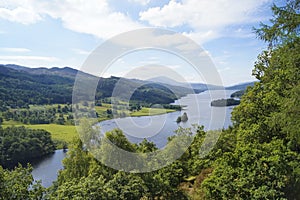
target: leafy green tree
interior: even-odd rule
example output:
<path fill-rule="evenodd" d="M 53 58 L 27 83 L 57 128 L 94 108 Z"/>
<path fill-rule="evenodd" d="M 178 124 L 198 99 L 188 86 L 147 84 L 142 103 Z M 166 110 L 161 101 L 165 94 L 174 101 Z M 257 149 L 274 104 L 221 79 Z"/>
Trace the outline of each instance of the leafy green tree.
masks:
<path fill-rule="evenodd" d="M 114 175 L 113 179 L 108 182 L 105 187 L 108 188 L 112 189 L 116 191 L 116 195 L 113 199 L 140 199 L 145 196 L 147 195 L 148 189 L 146 185 L 143 180 L 137 175 L 130 173 L 128 174 L 120 171 Z"/>
<path fill-rule="evenodd" d="M 60 184 L 64 184 L 62 183 L 74 180 L 78 180 L 83 177 L 87 177 L 89 172 L 90 162 L 92 158 L 88 153 L 87 151 L 83 149 L 82 141 L 78 139 L 74 139 L 73 145 L 70 148 L 65 159 L 63 160 L 64 170 L 61 170 L 58 177 L 58 183 Z"/>
<path fill-rule="evenodd" d="M 35 199 L 37 200 L 42 199 L 44 191 L 44 189 L 39 182 L 34 182 L 31 174 L 32 168 L 30 165 L 26 167 L 28 168 L 23 168 L 19 166 L 12 170 L 8 170 L 4 169 L 0 166 L 0 199 L 4 199 L 13 200 L 11 199 L 21 200 L 26 199 L 24 200 Z"/>
<path fill-rule="evenodd" d="M 49 132 L 42 130 L 36 130 L 28 129 L 24 127 L 8 127 L 4 129 L 0 128 L 0 164 L 5 167 L 14 167 L 19 163 L 26 164 L 31 161 L 35 159 L 40 158 L 46 155 L 54 152 L 55 148 L 53 141 L 51 140 L 51 136 Z"/>
<path fill-rule="evenodd" d="M 285 199 L 290 194 L 285 194 L 285 190 L 292 180 L 294 178 L 290 172 L 294 171 L 295 167 L 299 169 L 296 163 L 299 163 L 299 156 L 294 152 L 289 151 L 286 146 L 284 146 L 282 140 L 274 140 L 268 144 L 263 144 L 251 143 L 239 148 L 233 153 L 226 154 L 215 163 L 215 169 L 213 175 L 205 180 L 202 185 L 205 189 L 207 199 L 277 199 Z"/>
<path fill-rule="evenodd" d="M 256 30 L 260 38 L 269 43 L 269 50 L 262 52 L 259 56 L 252 74 L 259 80 L 252 88 L 248 88 L 246 92 L 243 96 L 240 105 L 235 108 L 232 114 L 232 118 L 234 123 L 233 132 L 236 133 L 236 147 L 234 151 L 225 152 L 213 165 L 214 170 L 210 176 L 202 182 L 202 188 L 205 198 L 210 199 L 296 199 L 300 196 L 299 192 L 300 184 L 300 174 L 299 161 L 300 157 L 299 144 L 300 109 L 299 104 L 299 99 L 300 95 L 299 91 L 300 79 L 299 68 L 300 58 L 299 54 L 300 50 L 299 25 L 300 27 L 299 0 L 292 0 L 287 2 L 285 6 L 281 7 L 273 6 L 274 17 L 271 21 L 271 25 L 264 25 L 259 29 Z"/>
<path fill-rule="evenodd" d="M 153 152 L 157 150 L 158 150 L 158 149 L 154 143 L 152 142 L 150 142 L 146 139 L 145 139 L 140 143 L 139 143 L 137 151 L 142 153 L 146 153 Z"/>
<path fill-rule="evenodd" d="M 101 140 L 101 158 L 103 163 L 109 163 L 109 165 L 114 166 L 118 169 L 122 170 L 124 166 L 128 166 L 126 170 L 132 170 L 136 169 L 139 164 L 139 161 L 133 156 L 130 155 L 132 154 L 126 154 L 127 158 L 125 160 L 124 155 L 124 151 L 129 152 L 136 152 L 136 146 L 129 142 L 125 135 L 123 133 L 120 129 L 115 129 L 111 131 L 110 131 L 105 134 L 105 138 Z"/>
<path fill-rule="evenodd" d="M 276 47 L 285 43 L 292 43 L 296 40 L 298 40 L 300 29 L 299 30 L 300 19 L 299 14 L 300 16 L 300 4 L 299 0 L 288 0 L 285 5 L 280 7 L 275 4 L 272 7 L 274 17 L 270 21 L 270 25 L 264 24 L 262 22 L 260 28 L 254 29 L 260 39 L 268 43 L 270 48 Z"/>
<path fill-rule="evenodd" d="M 83 199 L 81 200 L 88 199 L 94 200 L 101 199 L 109 199 L 104 197 L 112 195 L 107 193 L 104 187 L 105 183 L 105 179 L 101 176 L 100 177 L 92 176 L 88 176 L 86 177 L 81 177 L 78 181 L 74 180 L 69 180 L 64 182 L 60 185 L 58 187 L 53 193 L 47 194 L 47 199 Z"/>

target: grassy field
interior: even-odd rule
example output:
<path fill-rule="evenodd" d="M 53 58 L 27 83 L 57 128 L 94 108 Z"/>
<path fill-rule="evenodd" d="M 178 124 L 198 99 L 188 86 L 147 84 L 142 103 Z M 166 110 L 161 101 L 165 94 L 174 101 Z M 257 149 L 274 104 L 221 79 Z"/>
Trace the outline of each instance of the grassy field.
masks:
<path fill-rule="evenodd" d="M 169 109 L 153 108 L 147 108 L 143 107 L 141 110 L 130 113 L 130 115 L 134 117 L 143 116 L 148 116 L 157 115 L 173 112 L 177 110 Z"/>
<path fill-rule="evenodd" d="M 73 138 L 78 136 L 77 131 L 75 126 L 69 125 L 48 124 L 26 125 L 28 124 L 24 125 L 24 124 L 12 121 L 7 121 L 3 123 L 2 127 L 4 128 L 12 125 L 17 126 L 25 126 L 26 128 L 37 129 L 43 129 L 51 133 L 52 139 L 55 140 L 64 141 L 68 143 L 72 142 Z"/>
<path fill-rule="evenodd" d="M 146 116 L 158 115 L 173 112 L 177 110 L 172 109 L 154 108 L 150 108 L 144 107 L 140 110 L 131 112 L 127 110 L 122 111 L 129 115 L 133 117 Z M 111 109 L 111 105 L 109 104 L 102 104 L 102 106 L 95 106 L 95 109 L 97 113 L 101 116 L 101 121 L 106 120 L 109 118 L 105 118 L 107 109 Z"/>
<path fill-rule="evenodd" d="M 11 121 L 4 121 L 2 125 L 3 128 L 14 125 L 15 126 L 24 126 L 28 128 L 35 129 L 43 129 L 51 133 L 52 137 L 52 139 L 69 143 L 72 142 L 74 137 L 78 137 L 78 134 L 75 126 L 73 125 L 69 125 L 47 124 L 33 124 L 35 125 L 27 124 L 23 124 L 23 123 L 10 120 Z M 136 117 L 143 116 L 158 115 L 176 111 L 176 110 L 169 109 L 153 108 L 149 108 L 143 107 L 141 110 L 132 112 L 123 110 L 121 111 L 126 113 L 129 116 Z M 103 102 L 102 106 L 95 106 L 95 110 L 99 115 L 98 121 L 108 120 L 107 113 L 106 114 L 107 109 L 111 109 L 111 105 L 109 104 L 104 104 Z M 31 109 L 39 109 L 44 108 L 41 106 L 30 106 Z M 56 107 L 59 105 L 57 104 L 53 105 L 46 105 L 50 108 L 51 107 Z"/>

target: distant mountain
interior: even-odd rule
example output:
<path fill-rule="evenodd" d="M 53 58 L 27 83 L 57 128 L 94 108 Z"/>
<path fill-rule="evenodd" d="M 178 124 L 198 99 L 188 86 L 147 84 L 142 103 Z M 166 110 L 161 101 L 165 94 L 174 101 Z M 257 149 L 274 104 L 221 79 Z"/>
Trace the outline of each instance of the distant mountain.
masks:
<path fill-rule="evenodd" d="M 232 86 L 225 87 L 225 89 L 230 90 L 246 90 L 248 86 L 253 86 L 256 81 L 252 81 L 254 82 L 249 82 L 237 84 Z"/>
<path fill-rule="evenodd" d="M 22 68 L 18 68 L 15 65 L 15 69 L 13 68 L 5 67 L 4 65 L 0 65 L 0 100 L 2 104 L 8 105 L 14 107 L 25 107 L 29 104 L 36 104 L 59 103 L 64 103 L 68 102 L 71 103 L 72 97 L 72 90 L 74 79 L 53 75 L 48 75 L 44 74 L 34 75 L 27 72 Z"/>
<path fill-rule="evenodd" d="M 198 83 L 191 83 L 192 87 L 195 89 L 210 90 L 222 90 L 225 88 L 222 86 L 214 85 L 210 84 Z"/>
<path fill-rule="evenodd" d="M 0 64 L 0 66 L 12 69 L 17 70 L 19 71 L 24 70 L 24 71 L 28 69 L 28 68 L 23 66 L 12 64 L 5 64 L 7 65 Z"/>
<path fill-rule="evenodd" d="M 185 83 L 179 82 L 167 77 L 163 76 L 159 76 L 154 78 L 148 79 L 148 81 L 156 82 L 165 84 L 177 86 L 189 88 L 193 88 L 194 90 L 198 90 L 202 91 L 210 89 L 210 90 L 223 89 L 225 89 L 221 86 L 218 86 L 210 84 L 198 83 Z"/>
<path fill-rule="evenodd" d="M 171 85 L 184 87 L 188 87 L 188 84 L 179 82 L 173 79 L 163 76 L 157 76 L 159 77 L 155 77 L 147 80 L 148 81 L 159 83 L 161 83 Z"/>
<path fill-rule="evenodd" d="M 32 68 L 16 65 L 12 64 L 8 64 L 6 65 L 0 65 L 8 68 L 16 70 L 20 72 L 26 72 L 31 74 L 40 75 L 44 74 L 45 75 L 56 75 L 64 77 L 75 78 L 78 72 L 81 73 L 85 74 L 87 76 L 91 76 L 88 74 L 75 69 L 68 67 L 60 68 L 56 67 L 50 68 L 41 67 L 37 68 Z"/>
<path fill-rule="evenodd" d="M 15 65 L 0 65 L 0 102 L 4 103 L 13 107 L 18 107 L 25 106 L 29 104 L 40 104 L 63 103 L 72 103 L 72 92 L 75 79 L 77 73 L 81 73 L 82 77 L 90 79 L 99 79 L 99 78 L 68 67 L 62 68 L 31 68 Z M 96 100 L 104 99 L 111 97 L 117 83 L 120 83 L 118 97 L 122 99 L 126 97 L 128 93 L 132 93 L 130 100 L 143 103 L 167 104 L 194 91 L 188 88 L 139 80 L 134 80 L 115 77 L 108 78 L 100 78 L 96 93 Z M 195 90 L 198 94 L 202 90 Z"/>

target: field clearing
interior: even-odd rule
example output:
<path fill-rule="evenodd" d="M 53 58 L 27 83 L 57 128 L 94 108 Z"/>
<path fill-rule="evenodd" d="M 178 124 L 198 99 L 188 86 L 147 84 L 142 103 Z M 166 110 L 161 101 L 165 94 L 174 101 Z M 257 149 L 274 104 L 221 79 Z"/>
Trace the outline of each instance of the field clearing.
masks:
<path fill-rule="evenodd" d="M 75 126 L 71 125 L 67 125 L 49 124 L 43 124 L 29 125 L 16 122 L 8 121 L 9 122 L 5 122 L 2 126 L 4 128 L 14 125 L 15 126 L 23 126 L 27 128 L 34 129 L 43 129 L 51 133 L 52 139 L 55 140 L 64 141 L 68 143 L 72 142 L 75 137 L 78 137 L 78 134 Z"/>
<path fill-rule="evenodd" d="M 95 108 L 96 112 L 101 113 L 102 112 L 106 112 L 108 108 L 109 110 L 111 107 L 111 105 L 109 104 L 104 104 L 103 102 L 102 106 L 95 106 Z"/>
<path fill-rule="evenodd" d="M 149 108 L 143 107 L 141 110 L 133 112 L 130 115 L 133 117 L 143 116 L 147 116 L 158 115 L 168 113 L 176 111 L 177 110 L 170 109 L 154 108 Z"/>

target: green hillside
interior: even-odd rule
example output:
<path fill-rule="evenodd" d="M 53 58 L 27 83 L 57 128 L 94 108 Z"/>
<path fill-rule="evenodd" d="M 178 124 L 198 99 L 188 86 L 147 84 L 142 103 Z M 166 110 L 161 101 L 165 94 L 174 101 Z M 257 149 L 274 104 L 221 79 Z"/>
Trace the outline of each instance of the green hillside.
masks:
<path fill-rule="evenodd" d="M 30 104 L 36 104 L 40 105 L 49 104 L 63 104 L 72 102 L 72 92 L 74 81 L 78 72 L 84 75 L 83 78 L 96 79 L 98 78 L 70 68 L 62 68 L 64 69 L 54 68 L 48 69 L 44 68 L 34 69 L 13 65 L 0 65 L 0 100 L 2 106 L 19 107 L 26 107 Z M 128 92 L 132 92 L 131 101 L 135 102 L 155 104 L 168 104 L 181 97 L 187 94 L 194 92 L 190 89 L 184 87 L 167 85 L 144 81 L 127 79 L 115 77 L 108 78 L 100 78 L 96 94 L 96 100 L 99 100 L 111 97 L 116 84 L 121 80 L 122 92 L 117 94 L 120 99 L 125 98 L 125 96 Z M 195 90 L 197 93 L 203 90 Z"/>

